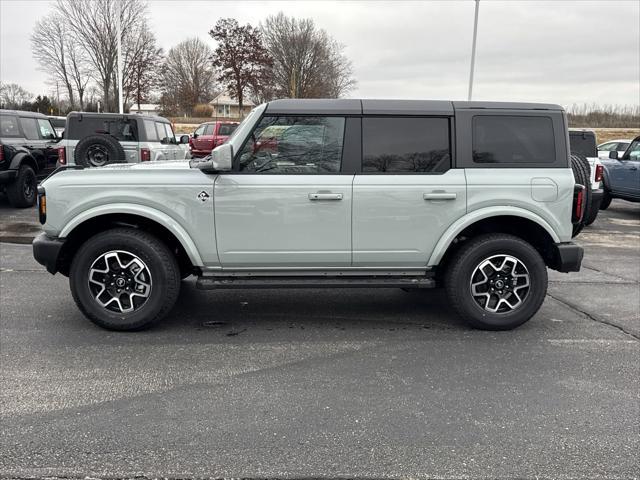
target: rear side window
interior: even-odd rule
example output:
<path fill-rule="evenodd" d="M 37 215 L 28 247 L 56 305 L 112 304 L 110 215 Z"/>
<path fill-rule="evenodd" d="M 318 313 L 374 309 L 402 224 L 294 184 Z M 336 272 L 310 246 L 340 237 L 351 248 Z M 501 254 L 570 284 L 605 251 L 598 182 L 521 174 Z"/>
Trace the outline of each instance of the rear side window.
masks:
<path fill-rule="evenodd" d="M 451 167 L 449 122 L 448 118 L 400 117 L 363 118 L 363 160 L 362 171 L 366 173 L 441 173 L 446 171 Z"/>
<path fill-rule="evenodd" d="M 38 140 L 39 138 L 37 123 L 35 118 L 20 118 L 20 123 L 26 139 L 33 140 Z"/>
<path fill-rule="evenodd" d="M 555 141 L 552 121 L 550 117 L 534 116 L 475 116 L 473 120 L 473 163 L 488 164 L 528 164 L 555 163 Z"/>
<path fill-rule="evenodd" d="M 222 124 L 219 126 L 219 130 L 218 134 L 221 136 L 227 136 L 231 135 L 236 128 L 238 124 Z"/>
<path fill-rule="evenodd" d="M 153 121 L 149 120 L 143 120 L 144 127 L 147 140 L 151 142 L 158 141 L 158 134 Z"/>
<path fill-rule="evenodd" d="M 0 137 L 20 137 L 21 135 L 17 120 L 17 118 L 13 116 L 1 115 L 0 118 Z"/>
<path fill-rule="evenodd" d="M 91 117 L 85 116 L 81 118 L 77 117 L 70 117 L 68 129 L 68 139 L 79 140 L 93 134 L 107 133 L 113 136 L 120 141 L 138 141 L 137 126 L 136 121 L 124 118 L 104 117 Z"/>

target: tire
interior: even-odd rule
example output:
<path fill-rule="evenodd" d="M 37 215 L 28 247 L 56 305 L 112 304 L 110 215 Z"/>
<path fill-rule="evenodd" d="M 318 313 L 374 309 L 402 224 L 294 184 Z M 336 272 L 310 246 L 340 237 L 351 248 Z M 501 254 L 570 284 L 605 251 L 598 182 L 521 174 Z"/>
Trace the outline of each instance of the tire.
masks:
<path fill-rule="evenodd" d="M 598 205 L 591 205 L 588 214 L 587 218 L 585 220 L 585 226 L 589 226 L 593 224 L 595 221 L 600 210 L 600 206 Z"/>
<path fill-rule="evenodd" d="M 445 287 L 449 301 L 459 316 L 473 328 L 485 330 L 509 330 L 520 326 L 537 313 L 545 298 L 548 282 L 546 266 L 539 252 L 527 242 L 516 236 L 505 234 L 488 234 L 476 237 L 460 248 L 453 257 L 445 274 Z M 515 278 L 515 285 L 511 284 L 511 272 L 505 275 L 486 263 L 490 259 L 492 264 L 507 265 L 507 270 L 513 270 L 512 266 L 517 264 L 511 260 L 504 264 L 501 256 L 514 258 L 519 262 L 515 271 L 517 275 L 528 274 L 529 286 L 525 287 L 525 277 L 521 276 Z M 482 305 L 485 283 L 489 295 L 488 308 L 498 310 L 492 313 Z M 503 298 L 499 298 L 498 293 L 491 293 L 489 279 L 493 277 L 493 287 L 502 286 Z M 481 296 L 473 296 L 472 283 L 476 283 L 476 291 Z M 480 265 L 485 265 L 482 269 L 486 274 L 480 274 Z M 480 283 L 483 275 L 487 278 L 486 282 Z M 513 297 L 516 290 L 520 297 Z M 499 285 L 498 280 L 504 282 Z"/>
<path fill-rule="evenodd" d="M 126 163 L 126 157 L 124 149 L 118 140 L 110 135 L 102 134 L 88 136 L 79 141 L 74 152 L 74 160 L 76 164 L 88 167 L 99 167 L 114 163 Z"/>
<path fill-rule="evenodd" d="M 37 196 L 37 180 L 35 172 L 31 166 L 27 165 L 20 165 L 16 178 L 6 187 L 6 192 L 10 203 L 13 207 L 20 208 L 26 208 L 35 205 Z"/>
<path fill-rule="evenodd" d="M 608 190 L 607 191 L 606 186 L 604 189 L 602 201 L 600 205 L 600 210 L 605 210 L 610 206 L 612 199 L 612 197 Z"/>
<path fill-rule="evenodd" d="M 582 220 L 573 226 L 572 237 L 576 236 L 581 232 L 585 225 L 585 221 L 589 214 L 591 202 L 591 194 L 590 167 L 588 161 L 585 157 L 572 153 L 571 156 L 571 164 L 576 184 L 577 183 L 585 186 L 585 194 L 583 200 L 585 207 L 585 211 Z"/>
<path fill-rule="evenodd" d="M 72 262 L 69 277 L 70 288 L 75 302 L 87 318 L 97 325 L 106 329 L 122 331 L 133 331 L 145 329 L 157 323 L 171 310 L 177 299 L 180 287 L 180 271 L 175 257 L 165 244 L 149 233 L 131 228 L 119 228 L 100 233 L 86 241 L 78 251 Z M 113 268 L 118 264 L 127 266 L 131 265 L 130 269 Z M 110 290 L 102 290 L 105 284 Z M 118 286 L 122 286 L 122 291 L 116 290 Z M 134 285 L 138 290 L 138 295 L 134 291 Z M 106 265 L 105 260 L 109 261 L 110 266 Z M 127 296 L 127 287 L 131 293 Z"/>

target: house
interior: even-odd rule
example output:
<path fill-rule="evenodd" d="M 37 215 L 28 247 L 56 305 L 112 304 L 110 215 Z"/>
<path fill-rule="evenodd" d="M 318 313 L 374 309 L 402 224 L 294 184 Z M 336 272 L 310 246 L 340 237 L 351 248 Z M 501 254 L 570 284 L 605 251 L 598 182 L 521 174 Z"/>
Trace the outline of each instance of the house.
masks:
<path fill-rule="evenodd" d="M 139 109 L 137 104 L 133 104 L 130 109 L 130 113 L 134 113 L 146 115 L 157 115 L 160 110 L 160 104 L 140 104 Z"/>
<path fill-rule="evenodd" d="M 220 93 L 212 100 L 208 103 L 213 107 L 212 117 L 217 118 L 221 117 L 226 118 L 242 118 L 248 114 L 253 108 L 256 105 L 247 98 L 243 99 L 243 107 L 241 113 L 239 109 L 239 105 L 237 100 L 224 93 Z"/>

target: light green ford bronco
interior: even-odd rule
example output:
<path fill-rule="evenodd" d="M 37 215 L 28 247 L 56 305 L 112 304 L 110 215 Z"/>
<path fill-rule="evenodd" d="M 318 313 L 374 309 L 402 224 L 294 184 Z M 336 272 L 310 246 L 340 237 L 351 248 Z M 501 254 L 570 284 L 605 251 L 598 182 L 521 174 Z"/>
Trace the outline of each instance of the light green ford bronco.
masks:
<path fill-rule="evenodd" d="M 278 100 L 256 107 L 227 141 L 202 161 L 115 165 L 99 168 L 70 167 L 56 170 L 39 188 L 39 210 L 44 232 L 33 241 L 34 257 L 50 271 L 68 276 L 73 297 L 82 312 L 97 325 L 114 330 L 135 330 L 147 327 L 169 314 L 179 294 L 182 279 L 196 274 L 199 289 L 244 288 L 349 287 L 421 289 L 444 285 L 451 305 L 472 327 L 497 330 L 511 329 L 529 320 L 540 308 L 547 290 L 547 267 L 564 272 L 579 270 L 584 251 L 571 242 L 573 227 L 582 221 L 584 187 L 576 183 L 571 169 L 566 113 L 557 105 L 509 103 L 381 100 Z"/>

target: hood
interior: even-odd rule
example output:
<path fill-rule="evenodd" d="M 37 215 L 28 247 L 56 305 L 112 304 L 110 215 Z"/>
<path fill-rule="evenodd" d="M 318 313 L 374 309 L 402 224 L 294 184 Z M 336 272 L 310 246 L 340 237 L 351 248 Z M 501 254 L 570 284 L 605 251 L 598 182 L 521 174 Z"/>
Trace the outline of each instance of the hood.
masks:
<path fill-rule="evenodd" d="M 90 169 L 96 171 L 103 170 L 155 170 L 186 169 L 190 168 L 189 164 L 189 160 L 179 160 L 175 161 L 162 161 L 138 163 L 116 163 L 97 168 Z"/>

